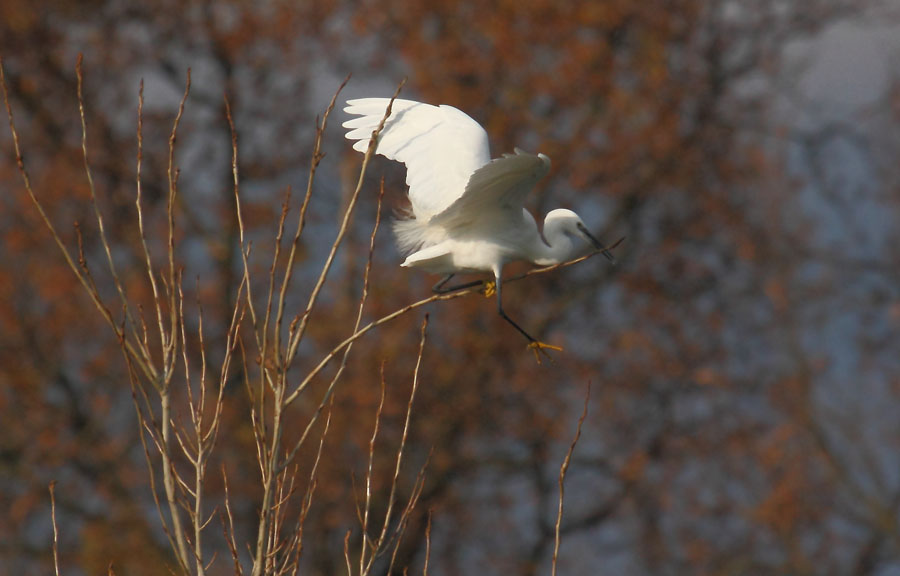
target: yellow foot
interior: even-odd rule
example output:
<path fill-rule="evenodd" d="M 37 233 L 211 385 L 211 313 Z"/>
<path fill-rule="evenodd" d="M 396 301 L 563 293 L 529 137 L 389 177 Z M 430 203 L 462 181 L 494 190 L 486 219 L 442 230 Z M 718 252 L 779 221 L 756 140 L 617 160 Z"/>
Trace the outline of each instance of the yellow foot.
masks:
<path fill-rule="evenodd" d="M 540 355 L 542 354 L 548 358 L 553 363 L 553 359 L 546 350 L 563 351 L 562 347 L 551 345 L 538 341 L 533 341 L 528 346 L 534 353 L 537 363 L 542 364 Z"/>
<path fill-rule="evenodd" d="M 489 298 L 493 296 L 496 292 L 496 281 L 484 281 L 484 285 L 483 292 L 485 297 Z"/>

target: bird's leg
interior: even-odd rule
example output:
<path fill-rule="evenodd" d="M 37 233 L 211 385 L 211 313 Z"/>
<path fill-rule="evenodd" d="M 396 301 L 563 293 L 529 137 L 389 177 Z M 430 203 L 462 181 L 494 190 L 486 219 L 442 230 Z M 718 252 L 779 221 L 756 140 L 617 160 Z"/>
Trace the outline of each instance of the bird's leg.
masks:
<path fill-rule="evenodd" d="M 453 278 L 454 274 L 450 273 L 432 287 L 432 292 L 438 294 L 444 294 L 481 285 L 484 282 L 480 280 L 444 288 L 444 286 L 449 280 Z"/>
<path fill-rule="evenodd" d="M 544 355 L 553 362 L 552 357 L 545 351 L 548 349 L 562 351 L 562 347 L 547 344 L 537 340 L 528 333 L 505 313 L 502 307 L 502 287 L 501 276 L 499 270 L 495 275 L 496 281 L 493 283 L 496 287 L 498 312 L 500 316 L 510 324 L 524 336 L 528 339 L 529 343 L 528 347 L 534 352 L 538 364 L 541 364 L 540 354 Z"/>
<path fill-rule="evenodd" d="M 443 288 L 446 283 L 453 278 L 454 274 L 450 273 L 432 287 L 432 293 L 444 293 L 450 291 L 450 289 L 445 289 Z"/>

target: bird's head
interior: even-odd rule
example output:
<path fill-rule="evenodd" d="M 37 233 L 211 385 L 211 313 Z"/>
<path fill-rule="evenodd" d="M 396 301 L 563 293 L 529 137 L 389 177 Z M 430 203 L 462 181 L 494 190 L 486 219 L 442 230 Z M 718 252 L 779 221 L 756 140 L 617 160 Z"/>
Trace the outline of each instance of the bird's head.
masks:
<path fill-rule="evenodd" d="M 565 209 L 555 209 L 547 214 L 544 223 L 544 236 L 551 245 L 561 236 L 566 238 L 571 245 L 571 252 L 570 257 L 576 257 L 592 250 L 602 251 L 605 257 L 615 263 L 614 257 L 600 241 L 591 234 L 579 216 L 571 210 Z"/>

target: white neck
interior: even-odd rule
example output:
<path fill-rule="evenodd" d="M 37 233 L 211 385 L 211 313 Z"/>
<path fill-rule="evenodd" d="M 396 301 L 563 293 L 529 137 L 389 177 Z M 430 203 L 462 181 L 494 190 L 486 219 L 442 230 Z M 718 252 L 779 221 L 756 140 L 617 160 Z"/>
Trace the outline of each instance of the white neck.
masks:
<path fill-rule="evenodd" d="M 548 221 L 545 219 L 543 234 L 546 245 L 543 241 L 539 241 L 540 246 L 536 247 L 535 253 L 539 256 L 532 261 L 539 266 L 545 266 L 552 265 L 567 261 L 573 257 L 577 249 L 573 243 L 571 237 L 562 230 L 562 223 L 560 220 L 552 219 Z"/>

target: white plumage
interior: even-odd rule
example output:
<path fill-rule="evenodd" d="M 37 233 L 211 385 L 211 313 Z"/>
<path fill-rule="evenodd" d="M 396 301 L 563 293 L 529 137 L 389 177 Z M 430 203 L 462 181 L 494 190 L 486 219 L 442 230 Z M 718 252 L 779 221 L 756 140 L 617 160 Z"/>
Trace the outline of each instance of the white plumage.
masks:
<path fill-rule="evenodd" d="M 444 284 L 455 272 L 492 272 L 495 278 L 499 314 L 526 337 L 535 351 L 553 347 L 539 342 L 508 317 L 502 309 L 501 274 L 504 263 L 523 259 L 539 265 L 550 265 L 568 260 L 594 249 L 601 250 L 612 261 L 612 255 L 588 231 L 576 213 L 562 209 L 551 211 L 545 218 L 542 236 L 533 217 L 523 206 L 526 196 L 550 170 L 550 159 L 542 154 L 530 154 L 519 150 L 491 160 L 487 133 L 474 119 L 450 105 L 435 106 L 407 100 L 394 100 L 391 114 L 379 136 L 376 153 L 406 164 L 411 212 L 408 218 L 396 220 L 394 228 L 399 248 L 407 257 L 401 266 L 418 267 L 430 272 L 450 275 L 434 288 L 441 292 Z M 372 134 L 383 118 L 390 98 L 365 98 L 348 101 L 344 111 L 356 117 L 343 123 L 355 150 L 365 153 Z"/>

